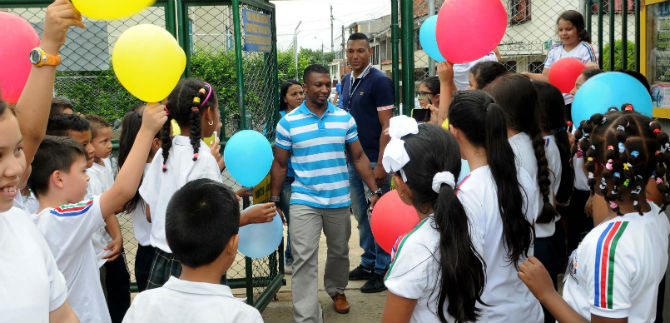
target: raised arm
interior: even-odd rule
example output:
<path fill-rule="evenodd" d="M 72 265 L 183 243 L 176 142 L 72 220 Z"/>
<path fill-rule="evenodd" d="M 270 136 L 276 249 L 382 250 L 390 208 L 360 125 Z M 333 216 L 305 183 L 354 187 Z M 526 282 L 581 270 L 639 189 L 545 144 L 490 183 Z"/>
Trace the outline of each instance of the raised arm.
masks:
<path fill-rule="evenodd" d="M 16 108 L 17 117 L 24 140 L 23 148 L 27 164 L 30 165 L 39 145 L 45 134 L 53 93 L 56 70 L 56 66 L 32 66 L 30 73 L 23 91 L 17 103 Z M 58 55 L 61 47 L 65 42 L 68 29 L 72 26 L 85 28 L 81 21 L 81 16 L 68 0 L 55 0 L 47 9 L 43 33 L 40 44 L 41 48 L 48 54 Z M 28 60 L 28 54 L 25 59 Z"/>

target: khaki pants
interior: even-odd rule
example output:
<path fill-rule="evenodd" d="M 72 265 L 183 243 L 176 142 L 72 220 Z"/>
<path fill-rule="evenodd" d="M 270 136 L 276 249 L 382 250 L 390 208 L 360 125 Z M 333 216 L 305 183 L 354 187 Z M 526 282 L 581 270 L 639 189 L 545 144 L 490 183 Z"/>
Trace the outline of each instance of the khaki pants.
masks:
<path fill-rule="evenodd" d="M 321 231 L 325 234 L 328 248 L 325 268 L 324 285 L 326 291 L 331 297 L 337 293 L 343 293 L 348 283 L 349 263 L 349 249 L 348 242 L 351 232 L 349 207 L 332 209 L 316 208 L 304 205 L 292 204 L 290 208 L 291 220 L 289 226 L 293 257 L 292 293 L 294 318 L 296 322 L 321 322 L 318 300 L 318 249 Z"/>

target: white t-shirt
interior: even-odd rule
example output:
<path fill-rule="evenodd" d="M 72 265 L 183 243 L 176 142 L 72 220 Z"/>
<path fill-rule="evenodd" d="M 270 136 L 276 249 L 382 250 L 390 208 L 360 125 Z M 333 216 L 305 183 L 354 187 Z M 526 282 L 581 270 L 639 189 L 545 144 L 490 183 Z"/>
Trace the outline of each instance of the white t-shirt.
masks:
<path fill-rule="evenodd" d="M 175 192 L 190 181 L 202 178 L 207 178 L 221 182 L 221 174 L 216 160 L 205 143 L 201 139 L 197 162 L 193 160 L 193 151 L 189 137 L 178 135 L 173 138 L 167 162 L 167 171 L 163 172 L 163 163 L 162 148 L 157 151 L 148 169 L 145 170 L 144 178 L 139 190 L 141 196 L 150 208 L 152 218 L 150 239 L 151 245 L 168 253 L 172 253 L 166 241 L 165 225 L 167 205 L 170 199 Z"/>
<path fill-rule="evenodd" d="M 480 62 L 491 61 L 498 61 L 497 57 L 494 51 L 492 51 L 483 57 L 471 62 L 453 65 L 454 79 L 455 84 L 458 90 L 466 90 L 469 84 L 469 77 L 470 69 L 475 65 Z"/>
<path fill-rule="evenodd" d="M 99 272 L 91 240 L 92 234 L 105 225 L 101 211 L 99 197 L 95 197 L 75 204 L 64 205 L 58 208 L 46 208 L 37 214 L 33 215 L 33 219 L 38 229 L 45 238 L 59 268 L 65 277 L 69 294 L 68 299 L 70 305 L 81 322 L 111 322 L 111 320 L 100 281 Z"/>
<path fill-rule="evenodd" d="M 150 323 L 157 322 L 174 323 L 193 322 L 264 322 L 258 310 L 234 297 L 229 286 L 224 285 L 187 281 L 172 276 L 162 287 L 144 291 L 137 295 L 134 299 L 123 320 L 124 323 L 145 322 Z"/>
<path fill-rule="evenodd" d="M 470 230 L 474 245 L 486 264 L 486 274 L 487 280 L 481 299 L 490 306 L 480 306 L 482 311 L 479 321 L 484 322 L 543 322 L 543 313 L 539 302 L 517 276 L 517 271 L 508 259 L 503 237 L 503 225 L 498 206 L 497 188 L 491 172 L 489 166 L 483 166 L 473 170 L 470 174 L 460 185 L 457 192 L 457 196 L 463 205 L 471 225 L 479 228 Z M 536 196 L 534 183 L 526 173 L 522 170 L 519 175 L 520 186 L 531 196 Z M 526 218 L 530 223 L 536 213 L 526 213 Z M 522 257 L 519 264 L 526 259 Z M 528 256 L 533 255 L 531 249 Z M 526 195 L 523 190 L 521 195 Z"/>
<path fill-rule="evenodd" d="M 91 167 L 86 170 L 86 172 L 89 177 L 86 199 L 92 198 L 95 196 L 100 196 L 112 186 L 114 181 L 111 173 L 105 166 L 94 163 Z M 102 267 L 106 262 L 106 260 L 102 258 L 107 255 L 110 251 L 104 249 L 114 240 L 109 235 L 104 226 L 94 233 L 91 240 L 96 256 L 96 260 L 98 267 Z"/>
<path fill-rule="evenodd" d="M 131 215 L 132 215 L 133 230 L 136 241 L 142 246 L 150 246 L 150 242 L 151 224 L 147 219 L 146 214 L 146 205 L 143 199 L 140 197 L 136 206 Z M 146 173 L 150 165 L 149 163 L 146 163 L 144 172 Z"/>
<path fill-rule="evenodd" d="M 576 47 L 569 51 L 566 51 L 562 43 L 552 46 L 548 53 L 544 62 L 544 68 L 549 70 L 555 62 L 563 58 L 570 57 L 578 59 L 585 64 L 589 62 L 597 62 L 598 58 L 596 50 L 589 42 L 581 41 Z M 570 104 L 573 100 L 573 96 L 568 93 L 563 93 L 565 104 Z"/>
<path fill-rule="evenodd" d="M 400 239 L 393 255 L 393 259 L 384 281 L 389 291 L 396 295 L 406 298 L 418 300 L 409 322 L 440 322 L 437 312 L 437 304 L 440 282 L 440 254 L 439 250 L 440 234 L 436 229 L 434 215 L 431 214 L 416 225 L 414 229 Z M 448 304 L 448 299 L 444 303 L 445 316 L 449 322 L 454 320 L 446 311 Z"/>
<path fill-rule="evenodd" d="M 551 204 L 555 207 L 555 194 L 559 189 L 562 171 L 561 159 L 560 158 L 560 153 L 556 144 L 555 136 L 551 135 L 543 137 L 545 141 L 545 155 L 548 162 L 550 185 L 550 194 L 549 199 Z M 555 231 L 555 222 L 561 218 L 559 217 L 554 217 L 549 223 L 535 223 L 535 229 L 536 237 L 541 238 L 550 237 L 554 235 Z"/>
<path fill-rule="evenodd" d="M 590 191 L 588 183 L 588 179 L 583 167 L 584 161 L 584 157 L 577 157 L 577 154 L 575 154 L 572 159 L 573 168 L 575 171 L 575 175 L 574 186 L 576 190 L 586 191 Z"/>
<path fill-rule="evenodd" d="M 16 194 L 14 201 L 14 206 L 23 210 L 28 214 L 36 213 L 39 208 L 39 202 L 34 194 L 31 190 L 28 196 L 23 196 L 20 192 Z"/>
<path fill-rule="evenodd" d="M 628 322 L 651 322 L 655 321 L 658 287 L 667 267 L 668 257 L 668 236 L 670 228 L 667 217 L 653 203 L 649 203 L 652 209 L 642 216 L 635 212 L 626 214 L 601 223 L 588 233 L 570 258 L 563 291 L 563 297 L 569 305 L 584 317 L 590 320 L 591 314 L 611 318 L 621 318 L 628 317 Z"/>
<path fill-rule="evenodd" d="M 14 323 L 19 322 L 48 322 L 49 312 L 56 310 L 64 304 L 67 299 L 67 291 L 65 279 L 59 270 L 49 248 L 42 235 L 31 221 L 29 215 L 21 209 L 14 207 L 7 211 L 0 213 L 0 263 L 3 267 L 0 271 L 0 322 Z"/>

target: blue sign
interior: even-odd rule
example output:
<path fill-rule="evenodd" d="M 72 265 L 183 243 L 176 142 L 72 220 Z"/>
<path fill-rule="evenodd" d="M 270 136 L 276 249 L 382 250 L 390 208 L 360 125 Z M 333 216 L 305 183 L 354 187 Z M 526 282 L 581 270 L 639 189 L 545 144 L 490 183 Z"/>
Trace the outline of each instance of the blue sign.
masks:
<path fill-rule="evenodd" d="M 272 40 L 271 17 L 272 16 L 247 9 L 243 9 L 242 12 L 245 38 L 244 36 L 244 43 L 243 50 L 255 52 L 264 52 L 269 53 L 272 49 Z"/>

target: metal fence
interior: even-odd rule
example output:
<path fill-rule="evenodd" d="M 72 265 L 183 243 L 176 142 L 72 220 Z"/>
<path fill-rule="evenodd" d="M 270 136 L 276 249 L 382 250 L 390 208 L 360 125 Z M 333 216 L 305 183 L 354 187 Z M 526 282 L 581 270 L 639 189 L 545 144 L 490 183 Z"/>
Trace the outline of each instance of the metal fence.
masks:
<path fill-rule="evenodd" d="M 185 76 L 204 79 L 212 84 L 217 91 L 224 127 L 221 135 L 222 143 L 240 129 L 252 129 L 262 132 L 271 140 L 274 135 L 274 126 L 278 120 L 278 84 L 277 77 L 275 13 L 273 5 L 268 2 L 253 0 L 214 1 L 210 0 L 192 1 L 188 0 L 158 0 L 155 5 L 130 18 L 112 21 L 97 21 L 84 18 L 87 29 L 83 30 L 72 28 L 68 34 L 68 39 L 61 51 L 63 59 L 56 76 L 55 95 L 67 97 L 73 102 L 76 112 L 97 114 L 111 121 L 122 117 L 124 112 L 140 102 L 129 94 L 118 82 L 111 68 L 111 51 L 116 40 L 127 28 L 143 23 L 151 23 L 165 28 L 175 36 L 186 53 L 188 61 Z M 249 259 L 240 254 L 227 273 L 229 284 L 232 288 L 243 288 L 248 302 L 262 311 L 283 284 L 283 242 L 278 251 L 263 259 Z M 242 18 L 245 12 L 269 14 L 272 38 L 269 52 L 253 52 L 245 50 L 246 42 L 245 25 Z M 40 34 L 47 7 L 53 1 L 47 0 L 15 0 L 0 2 L 0 8 L 17 14 L 32 23 Z M 130 214 L 119 214 L 127 262 L 131 276 L 132 289 L 136 291 L 134 267 L 137 244 L 134 238 Z M 224 171 L 224 183 L 236 190 L 241 188 L 228 173 Z M 249 205 L 249 200 L 245 198 L 243 207 Z"/>

